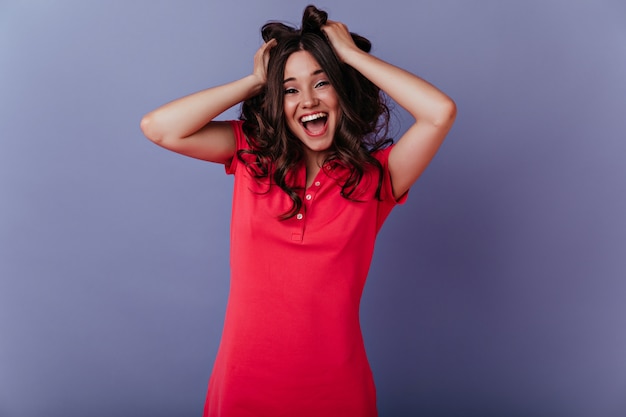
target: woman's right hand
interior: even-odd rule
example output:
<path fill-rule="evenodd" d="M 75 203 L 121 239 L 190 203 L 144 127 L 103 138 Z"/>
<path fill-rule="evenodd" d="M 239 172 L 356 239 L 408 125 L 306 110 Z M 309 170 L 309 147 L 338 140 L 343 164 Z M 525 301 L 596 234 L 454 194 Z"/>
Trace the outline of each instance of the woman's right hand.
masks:
<path fill-rule="evenodd" d="M 254 56 L 254 63 L 253 74 L 258 80 L 260 84 L 265 85 L 267 78 L 267 71 L 269 59 L 270 49 L 277 45 L 276 39 L 272 39 L 263 44 L 257 51 Z"/>
<path fill-rule="evenodd" d="M 269 60 L 269 51 L 277 44 L 276 40 L 272 39 L 260 47 L 254 56 L 254 68 L 252 74 L 238 80 L 219 86 L 207 89 L 170 102 L 149 113 L 142 119 L 141 128 L 145 135 L 152 141 L 165 148 L 191 157 L 214 162 L 225 163 L 233 157 L 236 147 L 233 130 L 229 123 L 212 121 L 215 117 L 235 105 L 259 93 L 265 85 L 267 80 L 267 68 Z"/>

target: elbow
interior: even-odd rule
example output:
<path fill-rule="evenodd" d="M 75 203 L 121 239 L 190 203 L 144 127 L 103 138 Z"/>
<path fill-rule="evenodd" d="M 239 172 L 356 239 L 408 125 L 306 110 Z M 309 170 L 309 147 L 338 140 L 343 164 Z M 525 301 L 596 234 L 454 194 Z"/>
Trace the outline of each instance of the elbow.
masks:
<path fill-rule="evenodd" d="M 435 114 L 432 120 L 433 125 L 438 127 L 445 128 L 449 129 L 452 125 L 456 117 L 457 111 L 456 103 L 451 99 L 447 98 L 446 100 L 441 102 L 437 107 Z"/>
<path fill-rule="evenodd" d="M 155 123 L 152 113 L 147 113 L 141 120 L 140 124 L 140 128 L 145 136 L 153 142 L 158 144 L 163 141 L 163 137 Z"/>

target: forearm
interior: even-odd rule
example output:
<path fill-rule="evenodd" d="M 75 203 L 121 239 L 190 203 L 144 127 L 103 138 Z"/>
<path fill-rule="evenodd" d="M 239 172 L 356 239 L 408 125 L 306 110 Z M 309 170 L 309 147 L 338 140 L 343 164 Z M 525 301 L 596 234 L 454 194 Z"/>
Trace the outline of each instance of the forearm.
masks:
<path fill-rule="evenodd" d="M 397 103 L 406 110 L 419 122 L 427 122 L 437 126 L 449 123 L 455 112 L 455 106 L 453 101 L 438 89 L 426 81 L 404 70 L 359 50 L 352 50 L 344 54 L 344 62 L 353 67 L 382 90 Z"/>
<path fill-rule="evenodd" d="M 162 106 L 144 116 L 141 123 L 141 128 L 147 137 L 156 142 L 160 142 L 169 138 L 185 138 L 196 133 L 216 117 L 233 106 L 257 94 L 261 91 L 263 83 L 252 74 L 237 81 L 200 91 L 173 101 Z"/>

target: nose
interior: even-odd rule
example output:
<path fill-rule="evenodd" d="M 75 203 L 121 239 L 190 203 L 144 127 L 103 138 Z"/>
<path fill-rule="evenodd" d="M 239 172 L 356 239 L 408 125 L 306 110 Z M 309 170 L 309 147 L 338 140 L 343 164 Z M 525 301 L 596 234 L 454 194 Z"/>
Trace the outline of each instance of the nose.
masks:
<path fill-rule="evenodd" d="M 316 96 L 314 91 L 308 89 L 304 91 L 303 90 L 302 102 L 302 106 L 306 108 L 309 108 L 314 107 L 319 104 L 319 100 Z"/>

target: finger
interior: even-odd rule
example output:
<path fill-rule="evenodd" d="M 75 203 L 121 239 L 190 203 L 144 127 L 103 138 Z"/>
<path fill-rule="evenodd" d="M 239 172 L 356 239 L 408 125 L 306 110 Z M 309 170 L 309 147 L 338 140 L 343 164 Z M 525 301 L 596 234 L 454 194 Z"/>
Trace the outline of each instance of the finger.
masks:
<path fill-rule="evenodd" d="M 320 27 L 320 30 L 327 40 L 330 40 L 330 36 L 332 36 L 333 32 L 333 27 L 335 22 L 328 20 L 325 24 Z"/>
<path fill-rule="evenodd" d="M 268 41 L 263 43 L 260 47 L 258 51 L 261 54 L 265 53 L 267 51 L 276 45 L 276 40 L 273 38 Z"/>
<path fill-rule="evenodd" d="M 329 20 L 327 20 L 326 24 L 323 25 L 322 28 L 330 28 L 334 27 L 339 28 L 347 28 L 347 26 L 341 22 L 337 21 Z"/>
<path fill-rule="evenodd" d="M 276 39 L 273 38 L 264 44 L 262 49 L 263 51 L 263 55 L 268 55 L 271 49 L 275 47 L 277 44 L 277 43 Z"/>

